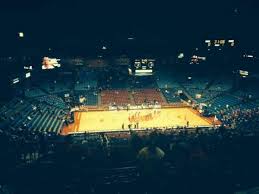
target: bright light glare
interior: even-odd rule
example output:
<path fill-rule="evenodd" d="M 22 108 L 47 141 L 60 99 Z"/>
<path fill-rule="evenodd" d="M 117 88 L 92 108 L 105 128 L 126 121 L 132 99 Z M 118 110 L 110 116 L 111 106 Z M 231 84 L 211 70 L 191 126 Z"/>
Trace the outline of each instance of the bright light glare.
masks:
<path fill-rule="evenodd" d="M 20 38 L 23 38 L 24 37 L 24 33 L 23 32 L 19 32 L 18 34 Z"/>
<path fill-rule="evenodd" d="M 184 53 L 181 53 L 178 55 L 178 59 L 180 59 L 184 58 Z"/>

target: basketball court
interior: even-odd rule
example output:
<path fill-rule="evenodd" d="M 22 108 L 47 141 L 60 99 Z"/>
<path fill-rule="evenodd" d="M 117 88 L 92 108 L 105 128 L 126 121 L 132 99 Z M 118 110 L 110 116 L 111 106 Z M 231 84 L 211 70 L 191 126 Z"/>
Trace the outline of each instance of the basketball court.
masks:
<path fill-rule="evenodd" d="M 83 111 L 75 112 L 74 118 L 75 122 L 72 124 L 64 128 L 63 133 L 64 134 L 80 132 L 100 132 L 117 131 L 121 131 L 124 127 L 124 130 L 133 129 L 139 129 L 159 127 L 180 127 L 187 126 L 187 121 L 190 127 L 195 127 L 199 126 L 208 127 L 212 126 L 212 122 L 210 120 L 200 116 L 196 111 L 191 108 L 184 108 L 172 108 L 152 109 L 130 110 L 97 111 Z"/>

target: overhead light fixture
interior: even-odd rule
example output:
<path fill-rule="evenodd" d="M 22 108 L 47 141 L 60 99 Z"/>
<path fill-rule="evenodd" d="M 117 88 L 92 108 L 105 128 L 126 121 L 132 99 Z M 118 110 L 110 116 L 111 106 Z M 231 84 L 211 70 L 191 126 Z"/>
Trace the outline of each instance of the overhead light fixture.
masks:
<path fill-rule="evenodd" d="M 18 34 L 20 38 L 23 38 L 24 37 L 24 33 L 23 32 L 19 32 Z"/>
<path fill-rule="evenodd" d="M 179 59 L 185 58 L 184 57 L 184 53 L 179 53 L 178 58 Z"/>

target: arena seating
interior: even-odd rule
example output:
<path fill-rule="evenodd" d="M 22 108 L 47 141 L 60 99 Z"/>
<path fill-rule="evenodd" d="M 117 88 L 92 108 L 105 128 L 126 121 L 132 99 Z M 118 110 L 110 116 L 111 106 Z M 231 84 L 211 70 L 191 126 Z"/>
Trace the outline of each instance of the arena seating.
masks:
<path fill-rule="evenodd" d="M 251 110 L 257 107 L 258 107 L 258 105 L 252 102 L 248 102 L 244 103 L 238 104 L 228 108 L 229 109 L 224 109 L 224 114 L 231 114 L 237 110 L 242 111 L 247 110 Z"/>
<path fill-rule="evenodd" d="M 154 104 L 156 101 L 159 104 L 166 104 L 166 102 L 163 98 L 160 92 L 155 89 L 141 89 L 137 90 L 134 90 L 132 93 L 133 98 L 136 105 L 147 104 Z"/>
<path fill-rule="evenodd" d="M 209 90 L 210 89 L 202 90 L 194 88 L 187 88 L 185 91 L 198 103 L 203 103 L 209 101 L 223 93 L 221 91 Z M 198 99 L 196 95 L 201 95 L 200 99 L 199 97 Z"/>
<path fill-rule="evenodd" d="M 237 90 L 232 93 L 232 95 L 233 95 L 241 99 L 244 98 L 252 100 L 258 99 L 259 97 L 259 91 L 258 91 L 254 88 L 255 89 L 247 88 L 245 89 L 247 90 Z"/>
<path fill-rule="evenodd" d="M 101 171 L 101 175 L 98 176 L 101 177 L 98 182 L 99 182 L 99 184 L 104 186 L 116 184 L 128 184 L 133 183 L 137 181 L 137 177 L 138 171 L 136 167 L 134 166 L 128 166 L 130 167 L 114 168 L 105 169 Z M 103 192 L 103 189 L 99 189 L 102 190 Z"/>
<path fill-rule="evenodd" d="M 202 94 L 203 90 L 195 88 L 185 88 L 185 91 L 194 99 L 198 102 L 200 100 L 196 98 L 197 93 L 198 94 Z"/>
<path fill-rule="evenodd" d="M 0 113 L 2 118 L 8 122 L 10 127 L 17 129 L 22 129 L 30 131 L 40 132 L 44 132 L 59 133 L 63 125 L 64 121 L 63 119 L 65 115 L 65 110 L 54 106 L 51 106 L 46 103 L 42 103 L 35 101 L 31 101 L 19 99 L 15 99 L 1 109 Z"/>
<path fill-rule="evenodd" d="M 132 104 L 132 102 L 130 97 L 130 93 L 126 90 L 103 90 L 101 93 L 101 104 L 104 105 L 120 105 L 124 106 L 130 104 Z"/>
<path fill-rule="evenodd" d="M 103 145 L 103 140 L 101 135 L 97 134 L 81 134 L 83 135 L 77 134 L 73 134 L 75 135 L 71 135 L 72 140 L 74 144 L 83 144 L 88 147 L 91 148 L 97 148 Z"/>
<path fill-rule="evenodd" d="M 232 84 L 230 79 L 226 77 L 222 78 L 223 77 L 219 77 L 212 83 L 214 84 L 211 84 L 209 88 L 210 90 L 219 91 L 228 91 L 232 88 Z"/>
<path fill-rule="evenodd" d="M 86 105 L 94 106 L 98 105 L 98 96 L 97 92 L 93 91 L 93 92 L 88 91 L 90 92 L 87 92 L 86 97 Z"/>
<path fill-rule="evenodd" d="M 222 110 L 229 109 L 229 108 L 239 104 L 240 103 L 241 103 L 240 99 L 237 98 L 233 96 L 228 94 L 224 94 L 224 95 L 219 96 L 211 101 L 212 102 L 208 102 L 208 108 L 211 113 L 216 114 L 220 112 Z"/>
<path fill-rule="evenodd" d="M 205 103 L 224 93 L 229 91 L 230 90 L 232 86 L 230 80 L 231 79 L 225 78 L 223 79 L 222 77 L 212 78 L 208 79 L 208 77 L 200 76 L 191 76 L 191 79 L 187 79 L 188 77 L 187 75 L 183 76 L 177 75 L 179 76 L 175 76 L 179 84 L 182 88 L 183 91 L 189 95 L 192 99 L 198 103 Z M 197 93 L 201 95 L 200 99 L 196 97 Z M 224 80 L 224 82 L 221 81 Z"/>
<path fill-rule="evenodd" d="M 199 76 L 191 77 L 191 79 L 186 79 L 189 77 L 187 76 L 183 77 L 181 77 L 179 78 L 179 82 L 182 87 L 183 91 L 186 93 L 194 100 L 198 103 L 205 102 L 219 95 L 219 93 L 218 91 L 210 90 L 210 86 L 211 80 L 208 79 L 208 78 L 201 76 L 200 78 Z M 201 95 L 200 98 L 196 96 Z"/>
<path fill-rule="evenodd" d="M 25 92 L 25 97 L 27 97 L 32 98 L 46 95 L 46 93 L 39 88 L 33 87 L 35 88 L 25 89 L 24 94 Z"/>
<path fill-rule="evenodd" d="M 79 193 L 91 192 L 97 194 L 106 192 L 109 193 L 133 193 L 134 191 L 141 194 L 148 193 L 161 193 L 161 190 L 173 193 L 192 193 L 195 188 L 195 193 L 225 193 L 226 188 L 232 188 L 234 183 L 240 184 L 241 179 L 243 186 L 250 185 L 257 173 L 252 171 L 258 168 L 258 159 L 256 156 L 256 152 L 258 141 L 258 136 L 254 135 L 245 137 L 236 130 L 230 130 L 226 129 L 222 131 L 210 129 L 209 130 L 201 129 L 199 131 L 191 133 L 186 133 L 182 131 L 159 134 L 155 135 L 156 143 L 167 155 L 162 162 L 162 166 L 155 182 L 151 186 L 150 183 L 154 177 L 150 177 L 143 175 L 142 167 L 137 159 L 137 153 L 129 157 L 136 162 L 133 162 L 129 165 L 121 165 L 114 159 L 119 158 L 125 161 L 125 156 L 128 160 L 128 154 L 126 145 L 121 147 L 124 152 L 116 152 L 117 147 L 107 147 L 107 144 L 103 144 L 101 135 L 91 134 L 71 135 L 72 140 L 69 144 L 70 149 L 66 153 L 60 152 L 64 147 L 54 151 L 50 154 L 46 154 L 36 163 L 32 165 L 28 164 L 13 172 L 18 177 L 13 185 L 24 189 L 24 191 L 36 191 L 42 183 L 36 178 L 35 171 L 41 174 L 41 180 L 46 184 L 40 193 L 44 193 L 48 191 L 54 191 L 56 194 L 62 186 L 67 193 L 74 193 L 75 189 Z M 244 179 L 244 174 L 240 172 L 240 168 L 244 167 L 249 174 Z M 144 137 L 140 137 L 140 141 L 144 144 L 148 145 Z M 26 180 L 20 179 L 26 171 Z M 66 176 L 62 173 L 56 173 L 64 170 L 66 170 Z M 26 181 L 30 183 L 30 187 L 26 186 Z M 211 187 L 215 187 L 214 192 L 211 192 Z M 188 175 L 192 179 L 186 179 Z M 225 186 L 223 190 L 220 186 Z M 151 134 L 145 137 L 151 137 Z M 203 182 L 200 183 L 202 177 Z M 203 172 L 210 172 L 209 174 Z"/>
<path fill-rule="evenodd" d="M 64 118 L 65 112 L 62 112 L 64 111 L 57 108 L 48 107 L 44 109 L 42 106 L 42 112 L 39 113 L 34 115 L 34 121 L 28 124 L 30 130 L 44 131 L 48 132 L 59 133 L 63 125 L 64 121 L 63 116 Z"/>
<path fill-rule="evenodd" d="M 199 77 L 192 77 L 192 79 L 190 80 L 187 79 L 187 77 L 185 78 L 186 80 L 181 82 L 181 83 L 184 87 L 188 89 L 188 88 L 192 89 L 192 88 L 201 90 L 201 91 L 205 89 L 209 82 L 209 80 L 205 78 Z"/>
<path fill-rule="evenodd" d="M 20 115 L 22 110 L 29 106 L 30 104 L 20 98 L 15 98 L 13 99 L 9 102 L 9 103 L 5 105 L 0 109 L 0 114 L 2 119 L 3 118 L 5 120 L 14 119 L 15 114 L 16 115 Z"/>
<path fill-rule="evenodd" d="M 78 72 L 77 75 L 76 81 L 74 86 L 74 90 L 78 98 L 79 95 L 84 96 L 87 100 L 85 105 L 97 105 L 97 96 L 93 94 L 97 94 L 96 93 L 95 91 L 97 87 L 97 72 L 94 71 L 89 69 L 85 69 L 83 70 Z"/>
<path fill-rule="evenodd" d="M 114 69 L 110 69 L 104 72 L 99 76 L 98 83 L 98 88 L 107 89 L 117 89 L 115 90 L 123 89 L 127 89 L 128 87 L 128 73 L 126 70 L 125 72 L 126 68 L 120 69 L 122 68 L 119 68 L 115 70 Z"/>
<path fill-rule="evenodd" d="M 156 82 L 154 78 L 155 77 L 146 76 L 142 76 L 144 77 L 138 76 L 140 77 L 132 77 L 130 81 L 130 86 L 132 89 L 137 88 L 141 88 L 139 89 L 144 88 L 142 89 L 147 88 L 156 88 L 158 87 Z"/>
<path fill-rule="evenodd" d="M 118 147 L 129 146 L 129 142 L 130 136 L 128 135 L 118 135 L 114 137 L 113 137 L 110 135 L 106 136 L 107 138 L 107 142 L 109 147 Z"/>
<path fill-rule="evenodd" d="M 76 82 L 75 87 L 74 89 L 77 91 L 81 91 L 88 90 L 91 88 L 96 88 L 97 86 L 97 81 L 93 80 L 83 80 Z"/>
<path fill-rule="evenodd" d="M 128 84 L 126 78 L 128 77 L 121 77 L 117 76 L 119 77 L 114 77 L 112 78 L 114 79 L 110 80 L 109 85 L 111 89 L 127 89 Z"/>
<path fill-rule="evenodd" d="M 62 98 L 55 95 L 47 95 L 40 97 L 36 98 L 37 100 L 41 102 L 45 102 L 49 105 L 60 108 L 61 109 L 67 109 L 67 105 L 65 103 Z"/>
<path fill-rule="evenodd" d="M 165 88 L 161 89 L 160 89 L 166 99 L 168 103 L 177 103 L 181 102 L 181 100 L 177 93 L 177 89 L 169 88 L 165 89 Z"/>
<path fill-rule="evenodd" d="M 220 91 L 216 91 L 208 89 L 209 90 L 205 90 L 203 91 L 201 99 L 197 100 L 200 102 L 205 102 L 209 101 L 222 94 L 222 92 Z"/>
<path fill-rule="evenodd" d="M 166 72 L 160 73 L 159 72 L 155 75 L 156 79 L 156 82 L 159 88 L 180 88 L 180 86 L 177 79 L 177 75 L 170 75 L 170 72 Z"/>
<path fill-rule="evenodd" d="M 56 94 L 61 93 L 70 92 L 72 85 L 72 81 L 70 80 L 63 81 L 59 80 L 60 81 L 52 82 L 48 82 L 41 84 L 41 89 L 45 91 L 50 94 Z"/>

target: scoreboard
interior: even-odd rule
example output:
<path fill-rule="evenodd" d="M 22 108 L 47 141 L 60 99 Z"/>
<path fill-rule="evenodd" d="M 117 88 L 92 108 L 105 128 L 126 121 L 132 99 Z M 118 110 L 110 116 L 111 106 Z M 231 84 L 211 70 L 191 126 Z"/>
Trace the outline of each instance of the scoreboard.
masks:
<path fill-rule="evenodd" d="M 217 39 L 215 40 L 205 40 L 205 44 L 206 43 L 208 47 L 222 47 L 226 46 L 233 47 L 235 46 L 235 40 L 231 39 L 228 40 L 224 39 Z"/>
<path fill-rule="evenodd" d="M 153 75 L 153 72 L 155 64 L 155 59 L 151 59 L 145 58 L 143 59 L 135 59 L 134 62 L 133 68 L 135 71 L 135 75 L 139 76 L 146 75 Z"/>

